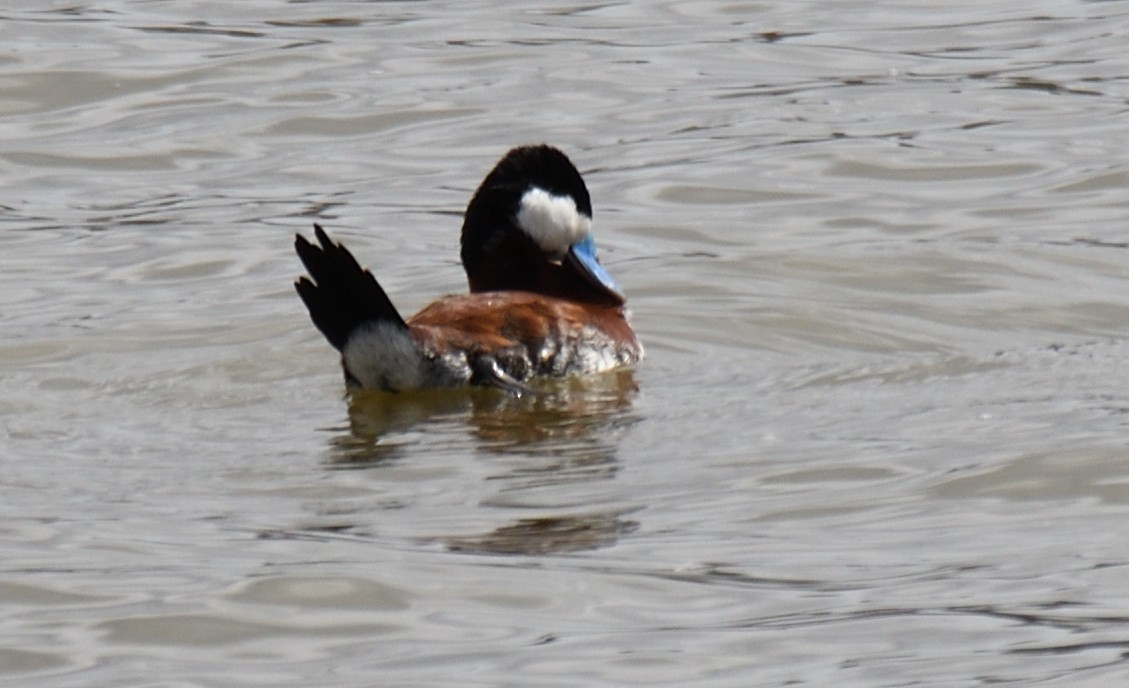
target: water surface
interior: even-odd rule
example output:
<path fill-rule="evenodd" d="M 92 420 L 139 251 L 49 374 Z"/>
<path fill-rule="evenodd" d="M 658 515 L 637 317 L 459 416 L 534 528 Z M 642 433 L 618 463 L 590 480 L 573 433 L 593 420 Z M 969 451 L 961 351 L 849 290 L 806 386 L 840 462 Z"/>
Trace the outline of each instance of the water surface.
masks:
<path fill-rule="evenodd" d="M 591 5 L 412 2 L 245 2 L 213 7 L 173 2 L 42 3 L 0 15 L 0 421 L 5 437 L 0 484 L 0 682 L 42 686 L 637 685 L 754 686 L 1110 686 L 1129 679 L 1129 584 L 1126 356 L 1129 352 L 1129 55 L 1129 9 L 1117 2 L 628 3 Z M 511 400 L 486 391 L 345 398 L 335 355 L 310 324 L 290 284 L 299 272 L 291 238 L 317 221 L 348 243 L 406 313 L 464 285 L 456 250 L 461 210 L 482 176 L 509 146 L 541 140 L 561 145 L 587 175 L 603 260 L 626 290 L 649 358 L 634 371 L 548 384 L 535 399 Z"/>

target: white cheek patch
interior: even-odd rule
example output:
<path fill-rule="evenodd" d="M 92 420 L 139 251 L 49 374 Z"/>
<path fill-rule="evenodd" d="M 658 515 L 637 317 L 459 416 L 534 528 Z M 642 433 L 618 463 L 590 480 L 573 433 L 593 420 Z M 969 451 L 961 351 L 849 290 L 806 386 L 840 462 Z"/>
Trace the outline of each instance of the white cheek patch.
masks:
<path fill-rule="evenodd" d="M 573 244 L 587 236 L 591 229 L 592 219 L 578 210 L 575 202 L 571 197 L 554 195 L 538 187 L 532 187 L 522 196 L 516 218 L 519 227 L 545 251 L 553 255 L 562 255 Z"/>

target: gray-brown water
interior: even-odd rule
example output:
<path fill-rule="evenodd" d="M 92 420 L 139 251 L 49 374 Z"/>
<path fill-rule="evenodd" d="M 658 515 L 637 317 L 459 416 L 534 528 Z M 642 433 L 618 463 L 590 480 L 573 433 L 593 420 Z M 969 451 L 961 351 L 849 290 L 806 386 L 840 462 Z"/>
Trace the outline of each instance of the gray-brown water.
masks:
<path fill-rule="evenodd" d="M 1112 686 L 1129 681 L 1129 10 L 1127 2 L 800 2 L 716 3 L 170 2 L 28 2 L 0 13 L 0 683 L 34 686 L 979 686 Z M 603 259 L 627 292 L 650 358 L 634 372 L 553 384 L 532 401 L 469 393 L 345 399 L 336 360 L 293 294 L 292 234 L 320 221 L 372 267 L 404 313 L 465 286 L 456 253 L 460 212 L 480 178 L 509 146 L 538 140 L 563 146 L 587 175 Z"/>

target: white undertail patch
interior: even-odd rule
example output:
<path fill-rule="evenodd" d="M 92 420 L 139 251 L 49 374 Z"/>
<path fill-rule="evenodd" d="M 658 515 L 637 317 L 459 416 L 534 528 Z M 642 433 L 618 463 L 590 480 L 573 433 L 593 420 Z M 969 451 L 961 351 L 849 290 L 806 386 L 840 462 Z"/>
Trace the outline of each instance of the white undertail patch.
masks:
<path fill-rule="evenodd" d="M 563 255 L 571 245 L 583 239 L 591 230 L 592 221 L 590 217 L 579 211 L 573 198 L 569 196 L 556 195 L 538 187 L 532 187 L 523 194 L 516 217 L 518 226 L 544 250 L 551 255 Z"/>
<path fill-rule="evenodd" d="M 391 390 L 419 389 L 425 385 L 425 358 L 408 332 L 401 324 L 389 322 L 372 322 L 361 326 L 351 334 L 342 350 L 343 367 L 364 387 Z"/>

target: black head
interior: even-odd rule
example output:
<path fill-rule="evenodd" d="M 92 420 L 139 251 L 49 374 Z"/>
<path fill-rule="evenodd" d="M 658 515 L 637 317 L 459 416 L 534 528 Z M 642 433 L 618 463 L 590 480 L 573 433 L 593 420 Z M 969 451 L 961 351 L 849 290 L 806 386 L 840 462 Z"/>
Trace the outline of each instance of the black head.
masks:
<path fill-rule="evenodd" d="M 623 297 L 615 283 L 596 260 L 591 233 L 592 210 L 590 197 L 581 175 L 564 153 L 548 145 L 515 147 L 501 159 L 483 181 L 468 205 L 462 230 L 461 255 L 472 292 L 507 290 L 521 290 L 595 303 L 622 304 Z"/>

